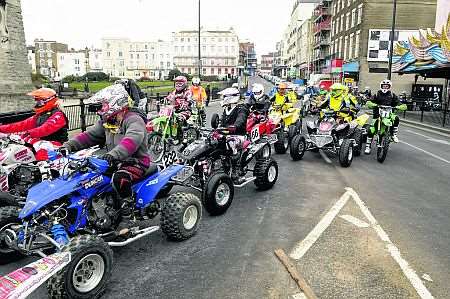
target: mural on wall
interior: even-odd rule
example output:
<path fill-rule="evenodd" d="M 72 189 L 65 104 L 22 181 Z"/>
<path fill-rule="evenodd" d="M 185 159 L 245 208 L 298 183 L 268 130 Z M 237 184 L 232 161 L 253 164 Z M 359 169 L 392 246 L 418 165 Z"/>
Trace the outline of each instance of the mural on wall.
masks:
<path fill-rule="evenodd" d="M 394 72 L 409 72 L 446 67 L 450 67 L 450 13 L 447 19 L 447 23 L 442 26 L 441 33 L 438 33 L 432 29 L 422 30 L 424 29 L 419 30 L 420 33 L 419 38 L 414 37 L 410 37 L 408 41 L 398 42 L 394 48 L 393 59 L 393 65 L 392 67 Z"/>
<path fill-rule="evenodd" d="M 2 43 L 6 43 L 9 39 L 9 32 L 7 26 L 7 9 L 6 0 L 0 0 L 0 42 Z"/>

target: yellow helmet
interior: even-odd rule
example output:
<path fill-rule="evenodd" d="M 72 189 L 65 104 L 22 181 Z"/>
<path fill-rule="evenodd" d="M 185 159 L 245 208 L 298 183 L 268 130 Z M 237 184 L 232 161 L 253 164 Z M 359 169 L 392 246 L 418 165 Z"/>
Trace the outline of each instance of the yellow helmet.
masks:
<path fill-rule="evenodd" d="M 340 83 L 334 83 L 330 88 L 332 98 L 333 97 L 338 97 L 342 95 L 346 90 L 346 86 Z"/>

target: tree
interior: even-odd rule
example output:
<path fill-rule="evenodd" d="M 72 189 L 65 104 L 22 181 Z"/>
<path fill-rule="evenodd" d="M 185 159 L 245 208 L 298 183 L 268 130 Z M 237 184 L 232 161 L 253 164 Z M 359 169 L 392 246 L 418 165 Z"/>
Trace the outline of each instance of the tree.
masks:
<path fill-rule="evenodd" d="M 174 80 L 174 78 L 176 78 L 178 76 L 182 75 L 181 71 L 177 69 L 174 69 L 170 70 L 168 77 L 169 77 L 169 80 Z"/>
<path fill-rule="evenodd" d="M 110 76 L 103 72 L 88 72 L 80 78 L 80 81 L 85 81 L 87 76 L 89 81 L 108 81 Z"/>

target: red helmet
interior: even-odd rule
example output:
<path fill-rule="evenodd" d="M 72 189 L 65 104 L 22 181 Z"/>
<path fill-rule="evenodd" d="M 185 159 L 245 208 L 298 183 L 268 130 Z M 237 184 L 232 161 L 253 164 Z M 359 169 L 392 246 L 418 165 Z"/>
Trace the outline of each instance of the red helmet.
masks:
<path fill-rule="evenodd" d="M 187 86 L 187 78 L 184 76 L 178 76 L 174 79 L 175 85 L 175 90 L 179 92 L 185 90 Z"/>
<path fill-rule="evenodd" d="M 57 104 L 58 97 L 57 99 L 56 94 L 56 93 L 53 89 L 47 88 L 40 88 L 29 93 L 26 95 L 32 96 L 36 102 L 34 109 L 36 113 L 41 113 L 49 111 L 53 109 Z"/>

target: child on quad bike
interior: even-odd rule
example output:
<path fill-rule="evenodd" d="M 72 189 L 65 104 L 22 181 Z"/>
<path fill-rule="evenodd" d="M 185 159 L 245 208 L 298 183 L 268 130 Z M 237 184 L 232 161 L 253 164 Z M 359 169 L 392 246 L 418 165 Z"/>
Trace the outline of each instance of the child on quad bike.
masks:
<path fill-rule="evenodd" d="M 147 133 L 145 125 L 145 120 L 138 114 L 130 110 L 132 102 L 125 88 L 120 84 L 116 84 L 102 90 L 93 96 L 89 101 L 100 102 L 103 106 L 97 113 L 102 117 L 96 124 L 85 132 L 79 134 L 64 144 L 60 151 L 63 155 L 99 144 L 106 144 L 107 153 L 101 158 L 108 161 L 112 167 L 115 162 L 119 162 L 118 167 L 112 177 L 112 185 L 120 200 L 120 214 L 124 220 L 119 226 L 119 230 L 129 225 L 129 220 L 131 216 L 131 206 L 133 202 L 132 195 L 132 184 L 141 179 L 150 166 L 150 158 L 148 154 L 147 143 Z"/>
<path fill-rule="evenodd" d="M 338 116 L 342 117 L 346 121 L 351 121 L 352 119 L 350 114 L 351 110 L 351 104 L 346 94 L 347 87 L 342 84 L 338 83 L 334 83 L 330 88 L 330 92 L 321 103 L 318 104 L 317 107 L 322 109 L 327 108 L 336 112 Z"/>
<path fill-rule="evenodd" d="M 183 124 L 185 124 L 192 114 L 192 108 L 195 104 L 191 90 L 188 87 L 187 78 L 183 76 L 179 76 L 174 79 L 175 85 L 175 90 L 170 93 L 165 99 L 169 104 L 174 106 L 176 112 L 179 116 L 179 121 Z"/>
<path fill-rule="evenodd" d="M 205 89 L 201 86 L 200 79 L 199 77 L 194 77 L 192 80 L 192 85 L 190 88 L 190 90 L 192 94 L 193 99 L 195 100 L 199 115 L 200 116 L 202 120 L 202 124 L 206 124 L 206 119 L 205 104 L 207 97 Z"/>

